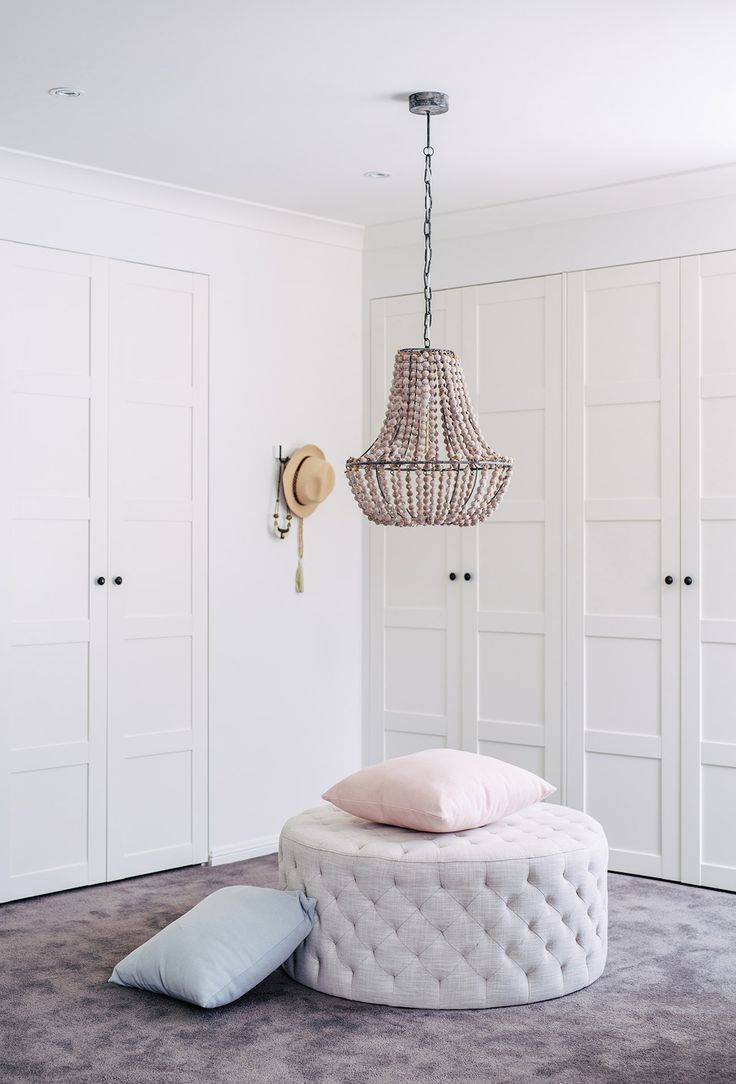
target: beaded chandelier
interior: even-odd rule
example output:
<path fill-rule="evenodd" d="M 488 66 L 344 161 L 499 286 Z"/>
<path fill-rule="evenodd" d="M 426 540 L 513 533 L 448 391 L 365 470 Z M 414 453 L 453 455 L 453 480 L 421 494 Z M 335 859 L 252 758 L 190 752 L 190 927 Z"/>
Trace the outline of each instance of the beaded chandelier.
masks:
<path fill-rule="evenodd" d="M 368 519 L 377 524 L 395 526 L 434 525 L 472 526 L 487 520 L 501 501 L 512 471 L 512 459 L 497 454 L 483 438 L 470 401 L 460 360 L 450 349 L 431 347 L 431 214 L 432 210 L 430 116 L 448 112 L 448 95 L 437 92 L 421 92 L 410 95 L 409 106 L 411 113 L 426 114 L 424 251 L 424 347 L 400 349 L 396 355 L 392 384 L 383 425 L 377 438 L 362 455 L 347 459 L 346 476 L 357 503 Z"/>

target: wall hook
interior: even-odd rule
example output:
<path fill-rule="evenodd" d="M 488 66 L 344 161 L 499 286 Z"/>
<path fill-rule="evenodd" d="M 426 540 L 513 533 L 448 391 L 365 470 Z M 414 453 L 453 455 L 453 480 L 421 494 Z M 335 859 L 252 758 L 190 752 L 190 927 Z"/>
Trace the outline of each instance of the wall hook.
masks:
<path fill-rule="evenodd" d="M 272 519 L 272 523 L 274 534 L 282 540 L 284 539 L 291 529 L 292 513 L 287 509 L 285 521 L 281 520 L 282 479 L 284 466 L 288 463 L 289 457 L 283 455 L 283 449 L 281 443 L 277 446 L 274 446 L 274 454 L 279 464 L 277 475 L 274 509 Z"/>

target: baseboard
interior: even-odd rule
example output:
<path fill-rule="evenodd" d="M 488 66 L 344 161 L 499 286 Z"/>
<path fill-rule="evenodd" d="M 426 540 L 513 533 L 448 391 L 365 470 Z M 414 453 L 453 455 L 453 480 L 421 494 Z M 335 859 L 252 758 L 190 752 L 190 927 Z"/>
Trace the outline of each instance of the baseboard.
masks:
<path fill-rule="evenodd" d="M 246 860 L 274 853 L 278 851 L 278 836 L 269 836 L 220 847 L 211 848 L 209 856 L 209 865 L 213 866 Z"/>
<path fill-rule="evenodd" d="M 732 892 L 736 892 L 736 867 L 712 864 L 703 864 L 701 867 L 701 884 L 706 887 L 718 889 Z"/>
<path fill-rule="evenodd" d="M 662 879 L 662 860 L 661 855 L 620 849 L 610 848 L 608 865 L 611 872 L 629 873 L 634 875 Z"/>

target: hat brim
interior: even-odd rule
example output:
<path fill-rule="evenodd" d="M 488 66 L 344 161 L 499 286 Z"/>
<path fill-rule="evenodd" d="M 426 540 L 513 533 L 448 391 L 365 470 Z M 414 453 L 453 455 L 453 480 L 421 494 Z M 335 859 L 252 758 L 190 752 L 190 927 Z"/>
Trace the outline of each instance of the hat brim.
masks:
<path fill-rule="evenodd" d="M 315 445 L 305 445 L 294 452 L 285 466 L 282 479 L 284 498 L 290 511 L 300 518 L 307 518 L 316 510 L 319 502 L 303 505 L 297 500 L 294 488 L 294 480 L 299 467 L 306 458 L 315 457 L 324 461 L 326 458 L 323 451 Z"/>

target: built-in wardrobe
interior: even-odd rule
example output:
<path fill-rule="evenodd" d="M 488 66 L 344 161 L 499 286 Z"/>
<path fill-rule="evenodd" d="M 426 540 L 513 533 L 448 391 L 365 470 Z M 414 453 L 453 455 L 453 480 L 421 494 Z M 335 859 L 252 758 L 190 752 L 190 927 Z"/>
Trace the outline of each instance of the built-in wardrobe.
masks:
<path fill-rule="evenodd" d="M 207 598 L 207 278 L 184 272 L 11 243 L 0 243 L 0 806 L 0 899 L 18 898 L 200 861 L 206 858 Z"/>
<path fill-rule="evenodd" d="M 727 252 L 435 292 L 433 343 L 460 351 L 485 436 L 498 451 L 515 457 L 514 476 L 495 517 L 479 528 L 370 528 L 370 755 L 373 760 L 440 745 L 481 751 L 543 774 L 558 787 L 557 799 L 590 812 L 607 829 L 612 869 L 736 891 L 736 255 Z M 422 297 L 418 295 L 375 300 L 371 308 L 371 429 L 380 421 L 396 348 L 421 341 Z"/>

